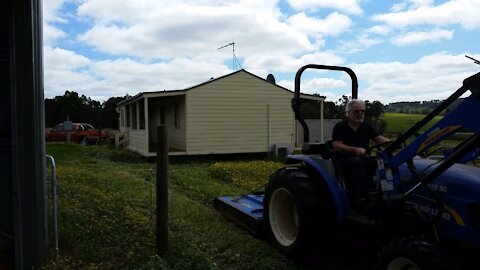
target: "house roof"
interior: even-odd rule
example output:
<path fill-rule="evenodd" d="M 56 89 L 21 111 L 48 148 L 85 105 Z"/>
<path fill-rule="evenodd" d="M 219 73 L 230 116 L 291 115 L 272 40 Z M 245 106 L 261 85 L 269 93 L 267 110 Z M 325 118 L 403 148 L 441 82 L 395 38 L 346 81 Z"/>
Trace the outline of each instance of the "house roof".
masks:
<path fill-rule="evenodd" d="M 240 70 L 218 77 L 190 87 L 186 88 L 182 90 L 165 90 L 161 91 L 141 92 L 136 95 L 129 98 L 118 103 L 117 107 L 129 104 L 137 101 L 147 97 L 159 97 L 174 96 L 185 95 L 186 92 L 199 87 L 210 83 L 233 75 L 237 73 L 244 72 L 252 76 L 269 83 L 267 80 L 260 77 L 241 68 Z M 301 94 L 300 97 L 304 99 L 314 100 L 321 101 L 325 100 L 324 96 L 313 95 L 307 94 Z M 276 84 L 274 85 L 283 90 L 287 91 L 293 94 L 293 91 Z"/>

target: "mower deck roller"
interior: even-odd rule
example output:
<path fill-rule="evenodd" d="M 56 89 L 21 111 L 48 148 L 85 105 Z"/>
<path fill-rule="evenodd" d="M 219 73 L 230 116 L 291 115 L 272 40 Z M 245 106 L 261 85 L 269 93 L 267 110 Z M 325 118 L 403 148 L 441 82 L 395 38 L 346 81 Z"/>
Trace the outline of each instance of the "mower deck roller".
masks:
<path fill-rule="evenodd" d="M 246 194 L 248 195 L 232 196 L 221 196 L 214 199 L 214 208 L 224 216 L 247 230 L 251 233 L 255 235 L 261 234 L 263 230 L 263 194 Z"/>

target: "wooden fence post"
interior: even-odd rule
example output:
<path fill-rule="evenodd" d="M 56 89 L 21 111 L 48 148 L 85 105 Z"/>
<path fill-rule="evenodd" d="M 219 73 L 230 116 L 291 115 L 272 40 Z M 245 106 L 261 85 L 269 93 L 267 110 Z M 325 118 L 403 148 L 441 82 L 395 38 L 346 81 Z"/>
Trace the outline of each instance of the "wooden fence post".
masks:
<path fill-rule="evenodd" d="M 168 130 L 166 125 L 157 126 L 157 167 L 156 200 L 156 243 L 158 254 L 162 255 L 166 253 L 168 249 L 168 148 Z"/>

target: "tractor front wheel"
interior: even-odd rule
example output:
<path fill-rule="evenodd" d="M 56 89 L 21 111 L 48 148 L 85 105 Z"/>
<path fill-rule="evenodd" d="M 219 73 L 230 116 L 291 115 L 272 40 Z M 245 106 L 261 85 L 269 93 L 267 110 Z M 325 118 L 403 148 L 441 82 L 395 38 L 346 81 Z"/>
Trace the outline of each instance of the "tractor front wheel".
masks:
<path fill-rule="evenodd" d="M 333 234 L 333 222 L 334 218 L 330 215 L 332 209 L 327 209 L 327 196 L 324 190 L 317 186 L 305 170 L 299 168 L 291 167 L 289 168 L 283 168 L 279 170 L 271 176 L 265 192 L 264 205 L 264 217 L 267 235 L 277 248 L 284 253 L 296 257 L 305 256 L 324 247 L 326 249 L 332 248 L 326 243 L 331 243 L 330 238 Z"/>
<path fill-rule="evenodd" d="M 421 238 L 410 237 L 395 239 L 386 244 L 378 255 L 375 270 L 402 270 L 406 269 L 411 270 L 447 270 L 460 269 L 457 264 L 452 261 L 446 253 L 442 252 L 442 251 L 438 244 L 433 243 Z"/>

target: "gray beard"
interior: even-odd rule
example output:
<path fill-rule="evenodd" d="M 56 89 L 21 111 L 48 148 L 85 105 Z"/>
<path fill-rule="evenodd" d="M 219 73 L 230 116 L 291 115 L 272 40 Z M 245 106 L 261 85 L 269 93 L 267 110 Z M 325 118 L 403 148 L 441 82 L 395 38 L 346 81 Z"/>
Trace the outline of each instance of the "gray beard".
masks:
<path fill-rule="evenodd" d="M 364 118 L 360 119 L 353 119 L 353 122 L 358 123 L 356 124 L 361 124 L 364 120 Z"/>

